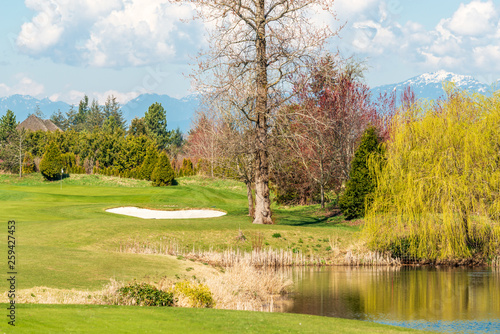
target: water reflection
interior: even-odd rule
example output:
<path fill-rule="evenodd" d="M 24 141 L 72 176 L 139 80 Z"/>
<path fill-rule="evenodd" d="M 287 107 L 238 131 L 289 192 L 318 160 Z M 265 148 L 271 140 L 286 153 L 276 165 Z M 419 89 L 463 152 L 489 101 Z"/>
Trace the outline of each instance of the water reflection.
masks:
<path fill-rule="evenodd" d="M 364 268 L 328 267 L 326 268 L 295 268 L 292 273 L 296 286 L 293 304 L 289 306 L 287 312 L 309 314 L 365 320 L 391 322 L 404 322 L 420 320 L 435 322 L 474 320 L 493 320 L 497 322 L 500 317 L 500 272 L 486 269 L 442 268 Z"/>

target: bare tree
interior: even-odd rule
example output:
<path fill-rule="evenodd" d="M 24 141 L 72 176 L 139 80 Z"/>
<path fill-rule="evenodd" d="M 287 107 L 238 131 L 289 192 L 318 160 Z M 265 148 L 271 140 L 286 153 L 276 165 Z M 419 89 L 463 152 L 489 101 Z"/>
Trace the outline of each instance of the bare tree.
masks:
<path fill-rule="evenodd" d="M 333 15 L 332 0 L 172 0 L 178 2 L 188 2 L 197 6 L 199 16 L 209 22 L 213 28 L 209 33 L 210 50 L 200 56 L 199 71 L 195 76 L 198 91 L 209 91 L 237 97 L 231 98 L 229 102 L 253 123 L 253 134 L 255 150 L 254 164 L 256 196 L 254 224 L 272 224 L 269 189 L 268 135 L 273 118 L 273 111 L 283 102 L 282 93 L 288 82 L 304 65 L 308 57 L 320 53 L 328 38 L 337 34 L 326 26 L 320 26 L 311 19 L 315 12 L 324 11 Z M 243 87 L 250 82 L 251 87 Z"/>
<path fill-rule="evenodd" d="M 370 95 L 368 87 L 360 83 L 353 76 L 351 66 L 342 67 L 331 57 L 325 57 L 314 63 L 311 67 L 311 76 L 305 76 L 295 84 L 297 92 L 296 104 L 281 110 L 277 124 L 279 134 L 284 140 L 307 176 L 319 189 L 322 209 L 325 207 L 325 189 L 333 187 L 338 193 L 343 182 L 348 179 L 351 162 L 358 139 L 368 124 L 373 123 L 377 118 L 376 112 L 370 101 Z"/>

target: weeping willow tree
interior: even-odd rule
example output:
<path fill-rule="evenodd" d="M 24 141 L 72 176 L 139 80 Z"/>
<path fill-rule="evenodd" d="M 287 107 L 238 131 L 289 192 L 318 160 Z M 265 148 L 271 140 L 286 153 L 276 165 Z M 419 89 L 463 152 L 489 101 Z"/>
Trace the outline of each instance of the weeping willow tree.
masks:
<path fill-rule="evenodd" d="M 370 166 L 377 180 L 377 188 L 373 195 L 373 202 L 368 210 L 364 232 L 372 247 L 381 250 L 390 250 L 401 256 L 417 259 L 437 260 L 444 261 L 476 258 L 489 259 L 499 254 L 500 246 L 500 93 L 487 97 L 480 95 L 470 95 L 465 92 L 457 91 L 449 87 L 447 100 L 434 103 L 414 104 L 406 107 L 394 120 L 392 136 L 387 145 L 383 164 L 375 157 L 370 158 Z"/>

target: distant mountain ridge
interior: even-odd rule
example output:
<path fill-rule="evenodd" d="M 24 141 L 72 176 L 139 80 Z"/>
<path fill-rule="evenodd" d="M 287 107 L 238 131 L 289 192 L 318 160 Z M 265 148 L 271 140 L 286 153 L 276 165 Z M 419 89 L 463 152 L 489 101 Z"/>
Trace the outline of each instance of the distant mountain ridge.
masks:
<path fill-rule="evenodd" d="M 158 102 L 165 108 L 167 116 L 167 128 L 170 130 L 178 128 L 186 134 L 190 128 L 191 118 L 198 107 L 198 99 L 197 95 L 190 95 L 181 99 L 174 98 L 167 95 L 151 94 L 143 94 L 121 106 L 124 118 L 129 122 L 136 117 L 143 117 L 151 104 Z M 16 120 L 20 122 L 24 121 L 29 115 L 34 113 L 38 108 L 43 114 L 43 118 L 48 119 L 55 112 L 59 110 L 65 113 L 72 108 L 70 104 L 60 101 L 53 102 L 47 98 L 39 99 L 30 96 L 18 94 L 0 98 L 0 117 L 3 116 L 8 109 L 12 110 L 16 116 Z M 78 105 L 73 107 L 77 109 Z"/>
<path fill-rule="evenodd" d="M 470 76 L 456 74 L 440 70 L 432 73 L 425 73 L 402 82 L 374 87 L 371 91 L 373 96 L 376 97 L 381 93 L 396 91 L 398 94 L 403 92 L 406 87 L 411 86 L 417 98 L 421 99 L 434 100 L 445 96 L 445 92 L 443 88 L 443 82 L 453 82 L 458 88 L 472 92 L 478 92 L 483 94 L 487 94 L 491 92 L 492 87 L 494 87 L 499 83 L 489 85 L 481 82 Z"/>
<path fill-rule="evenodd" d="M 489 94 L 495 86 L 482 83 L 470 76 L 456 74 L 444 71 L 440 71 L 432 73 L 426 73 L 409 79 L 403 82 L 375 87 L 371 89 L 372 96 L 377 97 L 380 93 L 396 91 L 399 95 L 408 86 L 412 87 L 418 98 L 434 100 L 444 96 L 443 82 L 454 82 L 457 87 L 470 91 Z M 154 94 L 142 94 L 121 107 L 125 119 L 129 122 L 135 117 L 142 117 L 152 103 L 159 102 L 165 108 L 167 115 L 167 128 L 171 130 L 179 127 L 185 135 L 190 128 L 191 120 L 199 104 L 199 95 L 191 95 L 178 99 L 166 95 Z M 17 121 L 21 122 L 36 110 L 37 106 L 47 119 L 54 113 L 60 110 L 65 113 L 70 109 L 71 105 L 61 101 L 54 102 L 46 98 L 40 100 L 30 96 L 22 95 L 14 95 L 0 98 L 0 118 L 9 109 L 15 113 Z M 500 89 L 500 80 L 495 85 Z"/>

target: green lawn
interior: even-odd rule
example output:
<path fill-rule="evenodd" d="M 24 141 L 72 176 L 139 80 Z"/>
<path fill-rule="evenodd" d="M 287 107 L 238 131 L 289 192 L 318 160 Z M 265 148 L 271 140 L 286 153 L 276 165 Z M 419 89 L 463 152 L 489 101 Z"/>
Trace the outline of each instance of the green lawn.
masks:
<path fill-rule="evenodd" d="M 185 273 L 185 267 L 192 265 L 170 257 L 120 253 L 120 247 L 131 243 L 154 244 L 173 242 L 186 249 L 198 248 L 219 250 L 230 247 L 251 250 L 256 240 L 261 240 L 263 247 L 298 249 L 307 254 L 314 253 L 325 257 L 329 256 L 328 248 L 332 240 L 347 246 L 355 238 L 358 228 L 346 225 L 338 217 L 326 218 L 319 213 L 318 207 L 275 208 L 277 224 L 268 226 L 250 224 L 252 219 L 246 216 L 246 198 L 244 184 L 228 180 L 211 181 L 199 177 L 181 178 L 177 186 L 158 188 L 150 187 L 147 182 L 99 176 L 77 176 L 63 180 L 62 190 L 59 182 L 44 182 L 37 173 L 21 179 L 10 175 L 0 175 L 0 200 L 2 205 L 0 220 L 5 222 L 5 236 L 7 220 L 16 220 L 16 244 L 20 289 L 42 286 L 60 288 L 99 289 L 112 278 L 126 281 L 134 278 L 172 276 Z M 108 213 L 104 210 L 113 207 L 130 205 L 151 208 L 171 209 L 190 208 L 215 208 L 228 212 L 226 216 L 210 219 L 163 220 L 147 220 Z M 247 238 L 246 243 L 236 240 L 240 229 Z M 5 249 L 6 238 L 0 238 L 0 247 Z"/>
<path fill-rule="evenodd" d="M 66 305 L 21 305 L 17 310 L 16 325 L 14 329 L 3 321 L 0 324 L 0 332 L 11 333 L 114 333 L 245 333 L 414 333 L 419 332 L 414 330 L 360 321 L 305 315 L 273 313 L 203 309 L 169 308 L 122 306 Z M 6 304 L 0 304 L 0 309 L 5 309 Z"/>
<path fill-rule="evenodd" d="M 182 248 L 222 249 L 230 247 L 249 250 L 260 240 L 263 247 L 298 249 L 308 254 L 313 253 L 327 257 L 332 240 L 339 245 L 347 245 L 356 240 L 359 227 L 346 224 L 341 217 L 326 217 L 317 206 L 286 208 L 274 207 L 277 224 L 271 226 L 253 225 L 247 215 L 245 185 L 231 180 L 211 180 L 198 177 L 181 178 L 175 187 L 152 188 L 148 182 L 100 176 L 71 176 L 61 182 L 44 182 L 38 173 L 20 179 L 11 175 L 0 175 L 0 218 L 5 236 L 0 238 L 0 248 L 6 251 L 7 221 L 15 219 L 17 290 L 38 287 L 84 290 L 99 290 L 112 279 L 119 281 L 182 277 L 203 274 L 209 266 L 169 256 L 126 253 L 118 252 L 121 246 L 132 243 L 145 244 L 175 242 Z M 66 330 L 73 332 L 144 332 L 185 332 L 187 327 L 193 332 L 332 332 L 390 332 L 388 327 L 370 323 L 320 317 L 197 309 L 51 305 L 22 305 L 17 308 L 18 324 L 15 329 L 24 332 L 56 332 Z M 108 213 L 104 209 L 118 206 L 135 206 L 168 210 L 186 208 L 214 208 L 227 212 L 227 216 L 211 219 L 161 220 L 147 220 Z M 245 242 L 236 240 L 240 229 L 247 238 Z M 1 279 L 0 291 L 7 291 L 7 280 Z M 0 322 L 0 329 L 9 331 L 5 319 Z M 393 331 L 408 332 L 408 330 L 392 329 Z"/>

